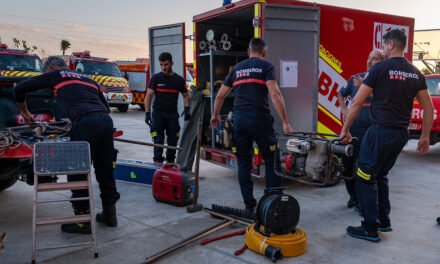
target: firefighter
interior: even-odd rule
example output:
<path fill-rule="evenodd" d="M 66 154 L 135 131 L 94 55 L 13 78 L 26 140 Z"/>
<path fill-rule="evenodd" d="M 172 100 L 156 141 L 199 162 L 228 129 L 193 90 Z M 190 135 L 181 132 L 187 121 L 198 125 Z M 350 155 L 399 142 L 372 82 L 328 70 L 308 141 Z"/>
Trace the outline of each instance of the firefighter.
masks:
<path fill-rule="evenodd" d="M 359 115 L 350 128 L 350 134 L 357 139 L 357 149 L 354 156 L 350 157 L 342 156 L 342 160 L 344 167 L 343 175 L 347 178 L 352 178 L 354 175 L 354 167 L 357 161 L 358 155 L 358 143 L 362 141 L 363 136 L 371 124 L 370 112 L 369 109 L 371 101 L 371 97 L 368 97 L 363 105 Z M 362 73 L 359 73 L 351 77 L 347 85 L 338 91 L 338 100 L 340 104 L 342 119 L 345 120 L 347 112 L 346 99 L 350 100 L 354 98 L 361 84 L 366 72 Z M 347 191 L 350 197 L 346 207 L 351 208 L 355 207 L 359 211 L 355 193 L 355 180 L 346 179 L 345 182 Z M 373 65 L 383 60 L 383 53 L 379 50 L 374 50 L 370 52 L 367 61 L 367 71 L 371 69 Z"/>
<path fill-rule="evenodd" d="M 253 145 L 254 141 L 256 142 L 265 162 L 266 176 L 266 187 L 279 187 L 281 183 L 280 178 L 275 175 L 274 168 L 274 153 L 276 146 L 276 139 L 273 128 L 274 119 L 270 113 L 268 95 L 269 94 L 276 110 L 281 119 L 284 133 L 292 133 L 293 130 L 288 121 L 283 97 L 277 84 L 273 65 L 265 60 L 267 52 L 266 43 L 261 39 L 255 38 L 250 41 L 248 52 L 249 58 L 234 66 L 225 80 L 216 97 L 214 105 L 214 112 L 210 122 L 213 127 L 217 127 L 222 123 L 219 114 L 226 96 L 232 91 L 235 93 L 234 106 L 234 125 L 233 129 L 234 143 L 237 151 L 238 167 L 238 178 L 242 195 L 246 209 L 247 210 L 254 212 L 256 205 L 256 200 L 253 195 L 253 184 L 251 176 Z"/>
<path fill-rule="evenodd" d="M 179 92 L 182 94 L 184 102 L 184 110 L 182 115 L 187 122 L 190 118 L 190 113 L 189 98 L 186 87 L 186 81 L 180 76 L 173 72 L 172 66 L 173 66 L 172 56 L 169 52 L 164 52 L 159 55 L 159 61 L 162 72 L 155 74 L 150 81 L 146 96 L 145 103 L 146 114 L 145 119 L 145 123 L 150 126 L 150 132 L 155 144 L 164 144 L 166 132 L 167 142 L 169 146 L 176 146 L 178 141 L 180 129 L 179 120 L 179 114 L 177 108 Z M 162 155 L 164 148 L 155 147 L 153 160 L 157 163 L 163 163 L 164 159 Z M 174 163 L 176 150 L 167 149 L 166 154 L 166 159 L 167 163 Z M 153 105 L 153 112 L 151 115 L 151 103 L 154 97 L 155 99 Z"/>
<path fill-rule="evenodd" d="M 423 115 L 423 130 L 416 149 L 423 154 L 429 150 L 429 138 L 433 120 L 433 105 L 426 84 L 424 76 L 409 62 L 403 56 L 407 41 L 407 37 L 404 32 L 397 28 L 388 32 L 383 36 L 384 56 L 386 60 L 377 64 L 367 73 L 359 90 L 348 109 L 347 118 L 342 130 L 341 137 L 346 144 L 352 140 L 349 130 L 360 111 L 365 100 L 374 92 L 371 104 L 371 111 L 373 123 L 366 132 L 361 142 L 356 179 L 356 193 L 363 218 L 361 225 L 356 227 L 352 226 L 347 227 L 347 232 L 350 236 L 373 242 L 380 242 L 379 232 L 388 232 L 392 231 L 389 214 L 390 210 L 389 192 L 387 174 L 393 166 L 398 156 L 408 140 L 408 130 L 414 98 L 416 98 L 424 110 Z"/>
<path fill-rule="evenodd" d="M 96 177 L 100 187 L 103 212 L 96 214 L 96 220 L 109 226 L 113 227 L 117 226 L 116 209 L 115 205 L 120 196 L 117 190 L 113 170 L 113 163 L 115 159 L 115 152 L 113 140 L 113 122 L 109 114 L 109 108 L 98 84 L 87 75 L 70 71 L 62 58 L 50 56 L 44 66 L 45 73 L 39 76 L 28 79 L 18 84 L 14 89 L 16 102 L 23 116 L 27 122 L 34 121 L 26 105 L 25 99 L 27 93 L 47 87 L 51 88 L 63 107 L 72 123 L 70 134 L 71 141 L 87 141 L 90 145 L 92 159 Z M 87 234 L 91 233 L 90 223 L 78 223 L 74 224 L 62 224 L 61 231 L 69 233 L 82 233 Z M 90 214 L 89 201 L 73 201 L 72 204 L 75 215 Z M 88 190 L 72 190 L 72 198 L 88 197 Z M 68 175 L 68 181 L 83 181 L 87 179 L 87 175 Z"/>

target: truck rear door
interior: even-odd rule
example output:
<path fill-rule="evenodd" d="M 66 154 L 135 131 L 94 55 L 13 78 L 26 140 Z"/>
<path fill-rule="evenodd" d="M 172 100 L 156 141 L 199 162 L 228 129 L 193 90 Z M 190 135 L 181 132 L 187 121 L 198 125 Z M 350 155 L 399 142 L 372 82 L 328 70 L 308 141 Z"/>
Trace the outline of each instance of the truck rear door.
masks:
<path fill-rule="evenodd" d="M 297 6 L 272 5 L 268 4 L 264 6 L 263 16 L 264 18 L 264 38 L 267 43 L 269 48 L 268 55 L 268 60 L 274 65 L 280 87 L 286 103 L 286 109 L 289 120 L 296 131 L 317 131 L 318 76 L 319 70 L 318 66 L 319 52 L 319 19 L 320 15 L 319 8 L 311 7 Z M 275 131 L 282 131 L 282 125 L 277 115 L 275 121 Z"/>
<path fill-rule="evenodd" d="M 173 69 L 174 72 L 185 78 L 185 23 L 176 23 L 178 24 L 173 24 L 153 27 L 149 28 L 149 42 L 150 72 L 150 76 L 160 72 L 159 55 L 163 52 L 169 52 L 172 56 L 174 64 Z M 179 96 L 178 107 L 179 114 L 183 109 L 183 98 Z M 181 125 L 182 128 L 182 122 L 180 119 Z"/>

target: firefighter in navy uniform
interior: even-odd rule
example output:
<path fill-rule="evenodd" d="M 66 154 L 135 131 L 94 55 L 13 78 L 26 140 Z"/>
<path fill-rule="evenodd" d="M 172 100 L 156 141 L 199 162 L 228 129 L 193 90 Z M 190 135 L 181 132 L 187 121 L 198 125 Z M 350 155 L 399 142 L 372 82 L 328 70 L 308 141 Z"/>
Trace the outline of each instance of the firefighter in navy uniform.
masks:
<path fill-rule="evenodd" d="M 214 105 L 214 111 L 211 121 L 211 126 L 216 127 L 222 123 L 219 114 L 224 101 L 229 92 L 233 91 L 235 96 L 234 103 L 234 144 L 237 150 L 238 168 L 238 177 L 242 195 L 247 210 L 254 212 L 257 203 L 253 195 L 253 182 L 251 176 L 253 145 L 254 141 L 256 142 L 265 162 L 266 176 L 266 188 L 279 187 L 281 183 L 280 178 L 274 174 L 274 154 L 276 146 L 276 139 L 273 127 L 273 118 L 270 112 L 269 105 L 268 94 L 270 94 L 273 104 L 283 123 L 283 129 L 285 133 L 292 133 L 293 131 L 287 118 L 284 101 L 276 81 L 273 65 L 264 60 L 267 50 L 265 42 L 259 38 L 255 38 L 250 41 L 248 52 L 249 58 L 234 66 L 232 70 L 226 78 L 216 97 Z"/>
<path fill-rule="evenodd" d="M 379 232 L 388 232 L 392 231 L 389 214 L 391 209 L 389 198 L 389 192 L 387 174 L 394 165 L 398 156 L 408 140 L 408 130 L 414 98 L 416 97 L 423 109 L 423 130 L 418 145 L 417 150 L 422 153 L 426 153 L 429 149 L 429 138 L 433 120 L 433 105 L 426 85 L 424 76 L 409 62 L 403 56 L 407 38 L 402 30 L 394 29 L 383 36 L 384 56 L 386 60 L 375 65 L 367 74 L 348 111 L 347 118 L 341 132 L 341 137 L 345 143 L 351 141 L 350 128 L 360 111 L 365 100 L 374 92 L 373 99 L 371 103 L 371 111 L 373 123 L 366 132 L 361 143 L 356 180 L 356 192 L 362 215 L 364 219 L 359 227 L 349 226 L 346 233 L 353 237 L 373 242 L 380 242 Z"/>
<path fill-rule="evenodd" d="M 359 140 L 355 142 L 357 147 L 354 155 L 351 157 L 342 156 L 342 161 L 344 168 L 343 176 L 347 178 L 353 177 L 355 167 L 358 157 L 359 142 L 361 142 L 364 134 L 371 124 L 370 110 L 369 110 L 371 98 L 367 98 L 363 106 L 359 115 L 350 128 L 350 134 Z M 346 86 L 341 88 L 338 92 L 338 100 L 340 104 L 342 119 L 345 120 L 347 112 L 346 102 L 346 98 L 350 97 L 352 99 L 354 98 L 361 84 L 366 72 L 362 73 L 359 73 L 351 77 Z M 346 179 L 345 182 L 347 191 L 350 196 L 347 206 L 349 208 L 355 207 L 355 210 L 360 210 L 358 204 L 355 193 L 355 180 Z M 377 49 L 370 52 L 367 61 L 367 70 L 369 70 L 377 63 L 383 60 L 383 53 Z"/>
<path fill-rule="evenodd" d="M 145 101 L 146 116 L 145 119 L 146 124 L 150 126 L 150 132 L 155 144 L 164 144 L 165 136 L 166 135 L 168 145 L 172 146 L 176 146 L 179 138 L 180 127 L 179 122 L 179 114 L 177 109 L 179 93 L 182 93 L 184 104 L 184 110 L 182 115 L 187 122 L 190 118 L 190 113 L 189 98 L 186 87 L 186 81 L 172 70 L 173 63 L 171 53 L 164 52 L 159 55 L 159 61 L 162 72 L 155 74 L 150 81 Z M 163 148 L 155 147 L 153 160 L 157 163 L 164 163 L 163 152 Z M 167 163 L 175 163 L 175 158 L 176 150 L 167 149 L 166 154 L 166 159 Z M 150 112 L 151 104 L 154 96 L 153 113 Z"/>
<path fill-rule="evenodd" d="M 64 108 L 72 123 L 70 134 L 71 141 L 86 141 L 90 144 L 92 160 L 100 190 L 103 209 L 102 213 L 96 214 L 96 220 L 109 226 L 113 227 L 117 226 L 116 209 L 115 205 L 120 196 L 117 191 L 113 171 L 113 163 L 115 159 L 115 152 L 113 140 L 113 122 L 109 114 L 109 108 L 98 84 L 90 79 L 88 75 L 82 74 L 69 70 L 64 60 L 57 57 L 49 57 L 44 66 L 45 73 L 39 76 L 28 79 L 18 84 L 14 89 L 15 99 L 25 120 L 30 123 L 33 119 L 26 106 L 25 97 L 28 92 L 50 87 Z M 77 223 L 75 224 L 63 224 L 61 228 L 63 232 L 91 234 L 90 223 Z M 90 210 L 88 201 L 73 201 L 72 205 L 76 215 L 89 214 Z M 88 190 L 72 190 L 72 198 L 88 197 Z M 68 181 L 83 181 L 87 179 L 87 175 L 68 175 Z"/>

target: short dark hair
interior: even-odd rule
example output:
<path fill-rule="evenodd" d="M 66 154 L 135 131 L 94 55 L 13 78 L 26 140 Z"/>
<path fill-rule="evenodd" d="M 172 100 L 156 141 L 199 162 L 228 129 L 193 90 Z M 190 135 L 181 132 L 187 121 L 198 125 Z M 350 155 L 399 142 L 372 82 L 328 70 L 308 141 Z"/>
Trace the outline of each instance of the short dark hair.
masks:
<path fill-rule="evenodd" d="M 404 31 L 399 29 L 393 29 L 385 34 L 383 37 L 384 42 L 386 43 L 390 41 L 393 41 L 394 43 L 399 49 L 404 50 L 406 46 L 407 38 L 407 37 Z"/>
<path fill-rule="evenodd" d="M 266 45 L 265 41 L 259 38 L 252 38 L 249 43 L 249 48 L 252 52 L 260 54 L 266 49 Z"/>
<path fill-rule="evenodd" d="M 67 68 L 67 65 L 64 59 L 56 56 L 49 56 L 44 64 L 43 71 L 47 71 L 52 66 L 54 66 L 62 68 Z"/>
<path fill-rule="evenodd" d="M 159 57 L 159 61 L 164 62 L 164 61 L 168 61 L 172 62 L 172 55 L 168 52 L 164 52 L 160 54 Z"/>

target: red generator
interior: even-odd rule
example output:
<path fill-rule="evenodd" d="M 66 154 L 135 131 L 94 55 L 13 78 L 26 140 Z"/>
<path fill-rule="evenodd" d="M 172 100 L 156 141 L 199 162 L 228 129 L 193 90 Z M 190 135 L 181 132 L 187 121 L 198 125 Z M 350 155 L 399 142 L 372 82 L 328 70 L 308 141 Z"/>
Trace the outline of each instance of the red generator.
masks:
<path fill-rule="evenodd" d="M 191 173 L 185 173 L 181 171 L 179 165 L 175 164 L 164 164 L 161 168 L 156 171 L 153 177 L 153 196 L 157 202 L 162 202 L 167 203 L 179 206 L 183 206 L 191 204 L 193 200 L 194 188 L 194 175 Z"/>

